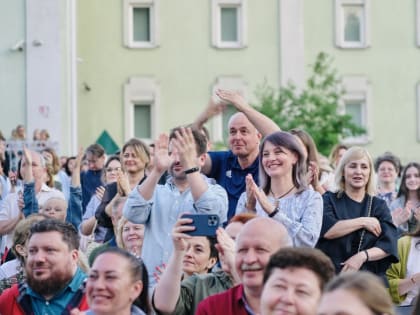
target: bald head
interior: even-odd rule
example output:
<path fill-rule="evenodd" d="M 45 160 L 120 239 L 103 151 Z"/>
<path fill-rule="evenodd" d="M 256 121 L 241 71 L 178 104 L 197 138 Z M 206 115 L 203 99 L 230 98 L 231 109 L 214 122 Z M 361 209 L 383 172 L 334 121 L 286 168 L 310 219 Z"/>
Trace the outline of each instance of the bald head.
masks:
<path fill-rule="evenodd" d="M 258 239 L 269 239 L 276 248 L 275 251 L 283 247 L 289 246 L 293 246 L 291 239 L 284 225 L 273 219 L 264 217 L 258 217 L 251 220 L 245 224 L 238 235 L 238 239 L 246 237 L 252 237 Z"/>
<path fill-rule="evenodd" d="M 229 145 L 232 152 L 239 157 L 247 157 L 251 155 L 256 156 L 258 155 L 258 149 L 261 137 L 261 135 L 252 123 L 248 119 L 243 113 L 239 112 L 232 115 L 229 120 L 228 124 L 229 134 Z"/>
<path fill-rule="evenodd" d="M 235 266 L 238 274 L 244 286 L 245 294 L 249 294 L 251 290 L 256 294 L 260 294 L 263 286 L 263 277 L 264 269 L 273 253 L 282 248 L 287 246 L 291 246 L 291 241 L 286 229 L 282 224 L 270 218 L 266 218 L 258 217 L 247 222 L 243 227 L 237 238 L 236 245 Z"/>

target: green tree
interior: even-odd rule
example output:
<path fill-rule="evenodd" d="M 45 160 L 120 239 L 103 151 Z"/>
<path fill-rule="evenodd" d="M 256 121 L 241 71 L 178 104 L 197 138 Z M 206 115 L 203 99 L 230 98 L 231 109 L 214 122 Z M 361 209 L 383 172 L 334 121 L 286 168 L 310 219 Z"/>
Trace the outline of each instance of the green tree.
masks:
<path fill-rule="evenodd" d="M 269 86 L 265 83 L 257 89 L 256 95 L 259 102 L 259 106 L 255 106 L 258 110 L 274 120 L 283 130 L 289 130 L 293 128 L 301 128 L 308 132 L 313 138 L 319 151 L 324 155 L 328 155 L 332 147 L 342 139 L 346 137 L 359 135 L 365 133 L 365 129 L 353 123 L 351 115 L 340 114 L 339 108 L 343 101 L 344 90 L 339 79 L 337 72 L 332 66 L 332 57 L 322 51 L 317 56 L 315 63 L 310 65 L 311 73 L 304 88 L 298 89 L 294 84 L 290 83 L 286 86 L 275 89 Z"/>

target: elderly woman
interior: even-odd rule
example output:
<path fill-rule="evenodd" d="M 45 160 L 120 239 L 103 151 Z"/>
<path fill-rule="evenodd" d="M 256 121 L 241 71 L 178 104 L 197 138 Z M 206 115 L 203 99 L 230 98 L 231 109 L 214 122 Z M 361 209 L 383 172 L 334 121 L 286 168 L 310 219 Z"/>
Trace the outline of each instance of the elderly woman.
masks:
<path fill-rule="evenodd" d="M 384 201 L 374 196 L 375 188 L 373 177 L 373 164 L 370 156 L 366 149 L 359 147 L 352 147 L 345 153 L 336 170 L 335 179 L 338 191 L 334 193 L 328 191 L 324 196 L 324 210 L 321 234 L 317 247 L 323 251 L 332 259 L 337 272 L 351 270 L 365 269 L 384 277 L 386 270 L 392 262 L 397 262 L 397 232 L 392 220 L 389 210 Z"/>
<path fill-rule="evenodd" d="M 322 218 L 322 199 L 321 195 L 308 187 L 306 175 L 306 156 L 301 145 L 295 136 L 287 132 L 280 131 L 268 135 L 261 144 L 259 156 L 260 181 L 261 190 L 255 183 L 249 174 L 246 179 L 246 192 L 242 194 L 238 202 L 236 214 L 247 212 L 255 213 L 259 216 L 268 216 L 282 223 L 287 229 L 295 246 L 314 247 L 319 236 Z"/>
<path fill-rule="evenodd" d="M 334 315 L 338 314 L 357 315 L 375 315 L 379 314 L 388 315 L 395 315 L 395 311 L 389 295 L 386 289 L 381 282 L 379 278 L 367 272 L 353 272 L 340 275 L 332 280 L 327 286 L 321 299 L 318 309 L 318 315 Z"/>
<path fill-rule="evenodd" d="M 130 315 L 141 315 L 149 313 L 148 294 L 148 280 L 147 271 L 142 261 L 124 250 L 117 247 L 109 247 L 98 254 L 95 259 L 92 267 L 90 271 L 86 285 L 86 293 L 88 302 L 90 309 L 86 311 L 86 315 L 103 315 L 107 314 Z"/>

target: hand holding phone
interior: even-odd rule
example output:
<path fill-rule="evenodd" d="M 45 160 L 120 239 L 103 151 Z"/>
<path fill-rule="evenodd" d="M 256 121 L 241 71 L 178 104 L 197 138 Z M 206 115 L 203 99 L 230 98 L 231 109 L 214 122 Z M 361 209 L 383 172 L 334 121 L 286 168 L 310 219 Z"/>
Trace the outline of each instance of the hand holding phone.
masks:
<path fill-rule="evenodd" d="M 214 214 L 183 214 L 180 218 L 189 218 L 193 221 L 190 225 L 195 227 L 193 231 L 183 232 L 191 236 L 216 236 L 216 231 L 220 224 L 219 225 L 220 220 L 218 215 Z"/>

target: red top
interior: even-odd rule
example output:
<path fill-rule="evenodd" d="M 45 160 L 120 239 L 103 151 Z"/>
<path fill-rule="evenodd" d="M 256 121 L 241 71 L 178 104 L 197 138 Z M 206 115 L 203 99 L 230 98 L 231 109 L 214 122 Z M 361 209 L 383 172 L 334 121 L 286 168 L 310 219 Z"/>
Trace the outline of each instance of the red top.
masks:
<path fill-rule="evenodd" d="M 216 294 L 206 298 L 199 303 L 195 315 L 212 315 L 216 314 L 233 315 L 249 315 L 244 303 L 243 296 L 243 285 L 238 285 L 220 293 Z"/>

